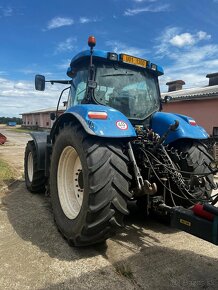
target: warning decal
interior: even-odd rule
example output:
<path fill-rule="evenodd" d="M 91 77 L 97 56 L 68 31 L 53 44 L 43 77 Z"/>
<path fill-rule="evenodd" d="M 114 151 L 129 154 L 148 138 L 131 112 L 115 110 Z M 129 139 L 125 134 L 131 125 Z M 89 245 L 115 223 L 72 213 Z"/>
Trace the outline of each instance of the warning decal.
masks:
<path fill-rule="evenodd" d="M 127 130 L 128 128 L 128 124 L 121 120 L 116 122 L 116 126 L 121 130 Z"/>

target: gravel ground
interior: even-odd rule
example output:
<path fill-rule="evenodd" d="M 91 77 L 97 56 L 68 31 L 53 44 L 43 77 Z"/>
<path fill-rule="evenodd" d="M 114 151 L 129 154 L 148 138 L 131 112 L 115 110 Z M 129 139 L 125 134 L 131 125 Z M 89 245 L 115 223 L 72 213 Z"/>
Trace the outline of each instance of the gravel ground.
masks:
<path fill-rule="evenodd" d="M 5 191 L 0 193 L 0 289 L 120 289 L 217 289 L 218 279 L 218 248 L 213 245 L 185 233 L 175 230 L 151 220 L 144 220 L 135 214 L 127 218 L 127 227 L 114 238 L 109 240 L 104 244 L 86 248 L 73 248 L 69 246 L 59 233 L 54 223 L 49 199 L 41 195 L 34 195 L 27 192 L 22 177 Z M 8 142 L 0 148 L 0 157 L 10 162 L 19 177 L 23 175 L 23 156 L 25 144 L 29 138 L 28 134 L 16 133 L 0 127 L 0 132 L 8 136 Z"/>

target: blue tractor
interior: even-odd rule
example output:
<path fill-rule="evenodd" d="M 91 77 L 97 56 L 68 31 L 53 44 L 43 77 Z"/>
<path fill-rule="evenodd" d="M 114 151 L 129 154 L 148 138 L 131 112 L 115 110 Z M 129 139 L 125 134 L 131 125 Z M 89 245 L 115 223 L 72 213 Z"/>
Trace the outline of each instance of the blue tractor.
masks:
<path fill-rule="evenodd" d="M 135 202 L 139 210 L 143 210 L 147 214 L 156 213 L 162 216 L 172 216 L 184 226 L 186 218 L 181 219 L 181 210 L 187 216 L 195 203 L 212 206 L 218 199 L 210 197 L 212 190 L 216 188 L 213 177 L 217 169 L 214 161 L 207 151 L 206 142 L 208 135 L 204 129 L 196 124 L 192 118 L 182 115 L 161 112 L 163 100 L 161 100 L 158 77 L 163 74 L 163 69 L 150 61 L 125 54 L 120 54 L 93 49 L 95 45 L 95 39 L 92 35 L 88 41 L 90 50 L 84 51 L 78 54 L 73 58 L 67 71 L 68 80 L 56 80 L 46 81 L 44 76 L 38 74 L 35 79 L 36 90 L 44 91 L 46 82 L 70 85 L 62 91 L 60 99 L 64 90 L 69 90 L 67 109 L 62 115 L 52 114 L 51 118 L 54 122 L 50 133 L 42 132 L 32 133 L 33 140 L 28 142 L 25 153 L 25 179 L 27 188 L 31 193 L 44 192 L 50 195 L 55 221 L 59 230 L 72 246 L 84 246 L 101 242 L 115 233 L 117 229 L 123 225 L 123 218 L 129 213 L 128 202 Z"/>

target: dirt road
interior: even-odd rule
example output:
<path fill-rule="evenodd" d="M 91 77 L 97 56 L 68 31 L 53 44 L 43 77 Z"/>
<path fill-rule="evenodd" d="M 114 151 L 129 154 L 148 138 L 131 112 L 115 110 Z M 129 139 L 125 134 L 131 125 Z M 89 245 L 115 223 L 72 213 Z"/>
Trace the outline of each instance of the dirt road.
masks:
<path fill-rule="evenodd" d="M 145 221 L 136 216 L 127 218 L 127 228 L 113 239 L 109 239 L 105 245 L 86 248 L 71 248 L 61 236 L 54 225 L 49 199 L 43 196 L 30 194 L 25 188 L 24 181 L 21 179 L 12 185 L 6 193 L 0 193 L 0 289 L 122 289 L 217 289 L 218 279 L 218 247 L 184 233 L 174 230 L 150 220 Z M 22 171 L 24 144 L 29 138 L 27 134 L 15 133 L 1 129 L 2 133 L 8 137 L 8 143 L 0 148 L 0 157 L 9 161 L 21 177 Z"/>

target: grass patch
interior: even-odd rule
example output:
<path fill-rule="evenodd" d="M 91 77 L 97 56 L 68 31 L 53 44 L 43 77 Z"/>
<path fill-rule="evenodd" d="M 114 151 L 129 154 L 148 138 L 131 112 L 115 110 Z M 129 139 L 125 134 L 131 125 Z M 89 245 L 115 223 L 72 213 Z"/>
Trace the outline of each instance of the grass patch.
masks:
<path fill-rule="evenodd" d="M 131 269 L 128 265 L 120 264 L 122 263 L 118 263 L 115 265 L 115 269 L 118 274 L 127 278 L 131 280 L 134 280 L 133 273 Z"/>
<path fill-rule="evenodd" d="M 15 180 L 14 170 L 7 164 L 8 163 L 0 159 L 0 186 L 8 185 L 9 184 L 14 180 Z"/>
<path fill-rule="evenodd" d="M 32 129 L 17 128 L 9 128 L 7 127 L 8 130 L 19 133 L 29 133 L 33 131 L 37 131 Z"/>

